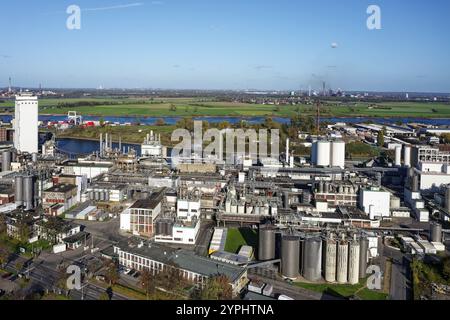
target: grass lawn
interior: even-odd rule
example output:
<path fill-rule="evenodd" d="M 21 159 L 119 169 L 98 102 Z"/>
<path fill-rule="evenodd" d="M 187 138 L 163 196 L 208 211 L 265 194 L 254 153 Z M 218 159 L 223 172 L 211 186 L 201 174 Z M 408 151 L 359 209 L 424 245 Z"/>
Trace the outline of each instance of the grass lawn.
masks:
<path fill-rule="evenodd" d="M 294 283 L 295 285 L 305 289 L 321 293 L 325 293 L 339 297 L 347 298 L 355 295 L 361 299 L 366 300 L 387 300 L 388 295 L 377 291 L 373 291 L 366 288 L 364 286 L 366 280 L 364 278 L 360 283 L 355 285 L 345 284 L 315 284 L 296 282 Z"/>
<path fill-rule="evenodd" d="M 256 231 L 252 229 L 248 228 L 229 228 L 227 232 L 227 238 L 225 246 L 225 251 L 232 253 L 237 253 L 243 245 L 247 245 L 251 246 L 256 249 L 258 242 L 258 236 Z"/>
<path fill-rule="evenodd" d="M 49 300 L 53 301 L 62 300 L 71 300 L 70 297 L 68 297 L 64 295 L 54 294 L 53 293 L 51 294 L 46 295 L 40 300 Z"/>
<path fill-rule="evenodd" d="M 118 142 L 120 136 L 123 143 L 133 143 L 142 144 L 147 134 L 152 130 L 157 134 L 161 134 L 162 143 L 169 146 L 173 144 L 170 140 L 171 134 L 175 128 L 175 126 L 165 125 L 167 126 L 109 126 L 105 128 L 94 127 L 82 128 L 74 128 L 66 130 L 62 132 L 58 132 L 57 137 L 60 138 L 78 138 L 98 140 L 101 132 L 105 137 L 105 133 L 112 135 L 114 142 Z"/>

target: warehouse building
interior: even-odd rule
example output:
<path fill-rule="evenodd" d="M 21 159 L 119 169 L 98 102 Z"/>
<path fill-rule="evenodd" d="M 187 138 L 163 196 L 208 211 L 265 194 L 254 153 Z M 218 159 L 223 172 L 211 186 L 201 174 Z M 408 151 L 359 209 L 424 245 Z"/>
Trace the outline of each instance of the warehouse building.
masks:
<path fill-rule="evenodd" d="M 114 253 L 118 256 L 119 264 L 123 267 L 140 271 L 146 269 L 156 274 L 168 268 L 174 268 L 179 271 L 184 278 L 193 283 L 199 288 L 204 288 L 209 278 L 219 275 L 223 275 L 228 278 L 234 294 L 236 296 L 241 292 L 248 282 L 247 275 L 247 269 L 212 260 L 208 258 L 199 256 L 190 251 L 182 250 L 178 250 L 152 243 L 147 243 L 141 242 L 131 244 L 124 242 L 114 246 Z"/>

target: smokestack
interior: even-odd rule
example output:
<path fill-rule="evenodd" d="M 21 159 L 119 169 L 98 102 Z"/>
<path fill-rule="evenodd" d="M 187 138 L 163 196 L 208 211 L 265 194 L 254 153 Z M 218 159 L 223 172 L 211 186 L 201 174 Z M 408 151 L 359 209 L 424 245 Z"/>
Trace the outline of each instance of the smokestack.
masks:
<path fill-rule="evenodd" d="M 288 137 L 286 140 L 286 156 L 285 154 L 286 159 L 286 163 L 289 164 L 290 162 L 289 147 L 289 145 L 290 141 Z"/>
<path fill-rule="evenodd" d="M 100 139 L 99 143 L 100 141 L 99 148 L 100 156 L 104 155 L 103 154 L 103 135 L 104 134 L 100 133 Z"/>

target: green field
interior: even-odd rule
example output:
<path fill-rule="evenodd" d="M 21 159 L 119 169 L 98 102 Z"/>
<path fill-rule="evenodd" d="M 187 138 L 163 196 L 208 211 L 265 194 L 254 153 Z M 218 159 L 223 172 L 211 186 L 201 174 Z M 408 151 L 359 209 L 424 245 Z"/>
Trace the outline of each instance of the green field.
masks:
<path fill-rule="evenodd" d="M 225 247 L 225 251 L 232 253 L 237 253 L 243 245 L 247 245 L 251 246 L 256 249 L 258 241 L 258 236 L 256 231 L 252 229 L 248 228 L 238 228 L 240 229 L 233 228 L 229 228 L 227 232 L 227 237 Z"/>
<path fill-rule="evenodd" d="M 309 290 L 321 293 L 326 293 L 338 297 L 342 297 L 347 298 L 355 296 L 363 300 L 386 300 L 388 297 L 388 295 L 384 293 L 367 289 L 364 285 L 366 280 L 364 278 L 360 283 L 356 285 L 342 284 L 313 284 L 309 283 L 293 282 L 297 286 Z"/>
<path fill-rule="evenodd" d="M 316 111 L 314 105 L 270 105 L 230 102 L 218 102 L 211 99 L 193 98 L 160 98 L 156 99 L 142 98 L 97 98 L 88 97 L 75 99 L 40 99 L 39 104 L 41 114 L 65 114 L 69 111 L 76 111 L 83 115 L 108 116 L 167 117 L 174 116 L 228 116 L 241 117 L 264 116 L 291 117 L 298 114 L 314 115 Z M 366 102 L 351 103 L 326 101 L 322 104 L 321 113 L 323 117 L 367 116 L 372 117 L 407 117 L 430 118 L 450 118 L 450 103 L 418 102 L 389 102 L 373 104 Z M 13 108 L 14 102 L 0 102 L 1 108 Z M 66 104 L 72 104 L 77 106 L 71 106 Z M 3 109 L 4 113 L 9 110 Z"/>

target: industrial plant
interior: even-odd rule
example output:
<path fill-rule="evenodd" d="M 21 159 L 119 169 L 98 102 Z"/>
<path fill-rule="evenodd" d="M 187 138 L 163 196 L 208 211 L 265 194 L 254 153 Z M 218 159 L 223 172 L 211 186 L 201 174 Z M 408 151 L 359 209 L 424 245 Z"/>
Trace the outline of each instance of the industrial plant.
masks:
<path fill-rule="evenodd" d="M 43 126 L 37 115 L 38 98 L 27 92 L 17 96 L 12 141 L 1 144 L 0 211 L 8 239 L 21 242 L 21 250 L 37 261 L 53 261 L 58 257 L 88 265 L 84 257 L 104 263 L 86 276 L 85 283 L 91 290 L 86 298 L 98 299 L 98 279 L 106 279 L 110 261 L 116 267 L 120 283 L 134 283 L 136 289 L 146 271 L 155 277 L 171 276 L 190 285 L 190 291 L 176 293 L 191 298 L 202 293 L 215 278 L 223 276 L 232 291 L 232 298 L 251 300 L 268 299 L 276 300 L 333 298 L 338 299 L 411 299 L 411 288 L 397 283 L 408 276 L 406 271 L 418 261 L 425 264 L 431 256 L 447 255 L 448 227 L 450 216 L 450 154 L 445 144 L 429 144 L 423 133 L 424 128 L 335 123 L 317 129 L 320 134 L 299 132 L 281 142 L 280 155 L 276 159 L 264 157 L 250 158 L 250 152 L 234 155 L 232 163 L 220 161 L 224 143 L 214 158 L 197 152 L 176 159 L 172 154 L 170 146 L 164 144 L 160 133 L 150 130 L 141 145 L 128 145 L 108 131 L 108 124 L 104 124 L 96 139 L 97 149 L 77 156 L 59 147 L 58 139 L 49 134 L 41 141 Z M 348 148 L 356 143 L 372 146 L 378 144 L 384 155 L 361 160 L 355 159 Z M 43 272 L 37 265 L 33 272 L 24 267 L 16 271 L 53 291 L 55 283 L 39 280 Z M 70 113 L 73 128 L 83 127 L 85 120 L 81 116 Z M 343 285 L 355 289 L 352 297 L 338 294 Z M 78 291 L 65 293 L 75 299 L 86 296 Z M 158 284 L 169 294 L 171 280 Z M 300 156 L 296 153 L 300 145 L 311 153 Z M 326 292 L 306 291 L 313 287 L 328 288 Z M 11 261 L 3 264 L 8 271 L 16 268 Z M 217 131 L 223 139 L 227 132 L 226 128 Z M 47 268 L 57 275 L 59 271 L 49 264 Z M 427 294 L 428 299 L 436 296 L 436 290 Z M 378 142 L 382 133 L 384 141 Z M 127 298 L 119 294 L 115 298 Z"/>

